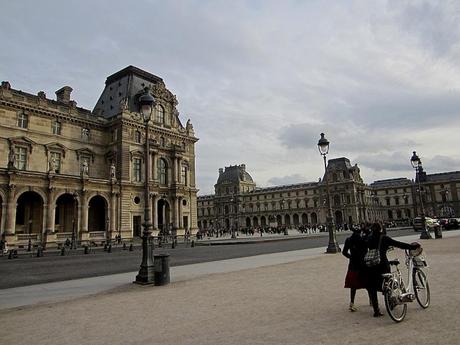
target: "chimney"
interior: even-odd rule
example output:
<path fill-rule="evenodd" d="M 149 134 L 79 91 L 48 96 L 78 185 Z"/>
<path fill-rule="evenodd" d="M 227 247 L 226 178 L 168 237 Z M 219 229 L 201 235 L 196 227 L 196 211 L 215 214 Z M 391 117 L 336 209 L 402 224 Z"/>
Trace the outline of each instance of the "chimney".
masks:
<path fill-rule="evenodd" d="M 223 172 L 223 168 L 219 168 L 219 174 L 220 176 Z"/>
<path fill-rule="evenodd" d="M 1 86 L 3 89 L 10 90 L 11 88 L 11 86 L 9 82 L 7 81 L 3 81 L 1 82 Z"/>
<path fill-rule="evenodd" d="M 39 91 L 37 95 L 40 99 L 46 99 L 46 93 L 43 91 Z"/>
<path fill-rule="evenodd" d="M 240 166 L 243 171 L 246 171 L 246 165 L 245 164 L 241 164 Z"/>
<path fill-rule="evenodd" d="M 57 101 L 60 102 L 67 104 L 70 102 L 70 96 L 73 89 L 69 86 L 65 86 L 55 92 L 57 97 Z"/>

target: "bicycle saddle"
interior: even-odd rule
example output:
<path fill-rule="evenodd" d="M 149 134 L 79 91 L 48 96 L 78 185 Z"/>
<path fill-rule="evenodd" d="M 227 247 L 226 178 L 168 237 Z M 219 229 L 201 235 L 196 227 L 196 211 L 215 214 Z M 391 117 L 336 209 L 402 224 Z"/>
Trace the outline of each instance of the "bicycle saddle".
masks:
<path fill-rule="evenodd" d="M 393 260 L 390 260 L 389 263 L 390 265 L 394 265 L 396 266 L 400 264 L 400 261 L 397 259 Z"/>

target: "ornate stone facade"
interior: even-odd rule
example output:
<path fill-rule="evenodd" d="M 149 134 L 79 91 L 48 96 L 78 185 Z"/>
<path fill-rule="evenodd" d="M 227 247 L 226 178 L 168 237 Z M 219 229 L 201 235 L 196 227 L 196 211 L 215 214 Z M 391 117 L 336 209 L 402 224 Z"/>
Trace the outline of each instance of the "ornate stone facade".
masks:
<path fill-rule="evenodd" d="M 176 97 L 165 87 L 162 79 L 135 67 L 130 66 L 106 78 L 106 86 L 93 111 L 80 108 L 71 98 L 72 88 L 65 86 L 56 92 L 57 100 L 48 99 L 43 91 L 35 95 L 12 89 L 8 82 L 3 82 L 0 91 L 0 197 L 1 211 L 0 222 L 1 232 L 10 244 L 21 244 L 30 238 L 34 241 L 52 244 L 74 237 L 82 241 L 104 240 L 120 235 L 123 239 L 141 235 L 141 225 L 143 221 L 145 172 L 144 164 L 145 146 L 145 127 L 139 113 L 138 98 L 145 88 L 149 88 L 157 103 L 150 125 L 150 194 L 154 235 L 159 229 L 176 230 L 179 235 L 187 229 L 196 232 L 197 228 L 195 173 L 195 144 L 197 139 L 189 119 L 185 128 L 178 117 Z"/>
<path fill-rule="evenodd" d="M 245 227 L 292 226 L 322 224 L 326 224 L 327 207 L 326 178 L 330 187 L 330 199 L 334 220 L 337 225 L 376 221 L 393 221 L 400 224 L 409 224 L 412 218 L 421 212 L 418 184 L 411 180 L 402 178 L 377 181 L 369 185 L 363 183 L 358 165 L 352 166 L 346 157 L 328 160 L 326 173 L 321 181 L 264 188 L 257 188 L 252 178 L 247 172 L 245 164 L 220 169 L 214 195 L 198 196 L 198 228 L 203 229 L 216 228 L 228 230 Z M 447 173 L 426 175 L 421 183 L 425 211 L 428 216 L 459 216 L 460 212 L 459 194 L 460 190 L 460 171 Z"/>

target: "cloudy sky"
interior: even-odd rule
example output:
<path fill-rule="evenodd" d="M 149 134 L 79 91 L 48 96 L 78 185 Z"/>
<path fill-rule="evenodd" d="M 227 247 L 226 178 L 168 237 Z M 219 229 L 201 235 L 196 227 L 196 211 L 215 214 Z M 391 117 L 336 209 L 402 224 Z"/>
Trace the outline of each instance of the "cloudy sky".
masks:
<path fill-rule="evenodd" d="M 460 170 L 458 143 L 460 125 L 460 1 L 298 1 L 185 1 L 98 1 L 2 0 L 0 16 L 0 80 L 9 80 L 13 88 L 33 93 L 44 90 L 50 98 L 63 85 L 73 86 L 73 97 L 81 107 L 93 108 L 103 88 L 107 76 L 129 65 L 134 65 L 162 77 L 168 87 L 178 98 L 182 123 L 191 118 L 197 137 L 197 183 L 201 194 L 211 193 L 220 167 L 243 163 L 260 187 L 317 180 L 323 173 L 322 161 L 316 146 L 320 133 L 324 132 L 331 143 L 329 158 L 345 156 L 360 166 L 363 178 L 368 184 L 377 179 L 414 176 L 409 160 L 413 150 L 418 152 L 428 173 Z"/>

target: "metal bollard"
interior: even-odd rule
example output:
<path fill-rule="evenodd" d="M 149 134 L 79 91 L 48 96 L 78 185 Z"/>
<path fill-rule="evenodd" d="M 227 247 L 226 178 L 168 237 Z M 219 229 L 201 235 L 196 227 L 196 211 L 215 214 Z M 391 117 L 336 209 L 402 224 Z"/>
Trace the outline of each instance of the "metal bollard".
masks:
<path fill-rule="evenodd" d="M 112 245 L 110 244 L 107 249 L 107 252 L 110 253 L 112 252 Z"/>
<path fill-rule="evenodd" d="M 134 250 L 132 242 L 129 247 L 129 251 L 133 251 Z"/>
<path fill-rule="evenodd" d="M 62 247 L 61 250 L 60 254 L 61 256 L 65 256 L 65 247 Z"/>
<path fill-rule="evenodd" d="M 86 245 L 84 247 L 84 254 L 89 254 L 89 247 L 90 246 Z"/>
<path fill-rule="evenodd" d="M 14 251 L 10 250 L 8 255 L 8 259 L 12 259 L 13 257 L 13 252 Z"/>
<path fill-rule="evenodd" d="M 193 239 L 191 242 L 191 247 L 195 247 L 195 242 Z"/>
<path fill-rule="evenodd" d="M 40 245 L 37 249 L 36 257 L 43 257 L 43 249 Z"/>
<path fill-rule="evenodd" d="M 176 244 L 174 240 L 173 239 L 171 246 L 171 247 L 173 250 L 176 246 Z"/>
<path fill-rule="evenodd" d="M 127 243 L 123 243 L 123 245 L 122 249 L 125 250 L 127 249 L 126 244 Z"/>
<path fill-rule="evenodd" d="M 106 242 L 104 245 L 104 249 L 102 250 L 107 251 L 107 247 L 108 249 Z"/>

